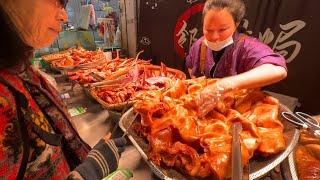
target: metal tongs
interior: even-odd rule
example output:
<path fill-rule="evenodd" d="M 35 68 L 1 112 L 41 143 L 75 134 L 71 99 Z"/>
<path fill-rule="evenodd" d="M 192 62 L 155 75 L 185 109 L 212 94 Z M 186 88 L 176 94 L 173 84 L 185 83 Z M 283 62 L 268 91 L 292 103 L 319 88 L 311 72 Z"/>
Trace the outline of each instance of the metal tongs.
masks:
<path fill-rule="evenodd" d="M 127 128 L 127 129 L 122 136 L 123 137 L 124 137 L 129 134 L 129 130 L 131 127 L 133 123 L 136 119 L 139 114 L 140 113 L 136 113 L 133 118 L 130 122 Z M 112 138 L 118 128 L 119 126 L 119 121 L 118 121 L 113 128 L 112 132 L 111 133 L 112 137 L 111 135 Z M 125 106 L 122 110 L 120 115 L 121 117 L 119 118 L 121 118 L 128 108 L 129 105 L 128 102 L 129 104 L 128 100 Z"/>
<path fill-rule="evenodd" d="M 242 126 L 240 122 L 234 122 L 232 126 L 232 158 L 231 162 L 232 164 L 232 180 L 242 180 L 243 176 L 243 168 L 242 161 L 241 148 L 240 137 L 240 133 L 242 130 Z"/>
<path fill-rule="evenodd" d="M 296 113 L 288 112 L 282 112 L 282 116 L 287 120 L 293 124 L 305 129 L 316 137 L 319 138 L 320 138 L 320 125 L 318 121 L 309 115 L 305 113 L 301 112 L 294 112 Z"/>
<path fill-rule="evenodd" d="M 136 113 L 134 116 L 134 118 L 130 121 L 129 125 L 126 130 L 122 136 L 122 137 L 126 137 L 124 136 L 129 135 L 129 131 L 133 123 L 136 119 L 139 114 L 140 113 Z"/>

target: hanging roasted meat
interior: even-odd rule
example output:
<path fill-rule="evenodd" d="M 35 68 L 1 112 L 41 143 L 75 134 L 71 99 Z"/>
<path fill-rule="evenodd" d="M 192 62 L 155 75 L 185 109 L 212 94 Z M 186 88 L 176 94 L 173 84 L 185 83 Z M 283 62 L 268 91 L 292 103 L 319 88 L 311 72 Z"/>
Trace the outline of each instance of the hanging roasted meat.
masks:
<path fill-rule="evenodd" d="M 230 178 L 231 174 L 231 144 L 232 140 L 231 127 L 234 122 L 241 122 L 243 129 L 240 135 L 241 139 L 242 159 L 244 165 L 248 164 L 250 160 L 256 153 L 266 157 L 281 152 L 285 147 L 285 143 L 283 131 L 283 126 L 278 118 L 279 101 L 258 90 L 244 90 L 228 93 L 224 97 L 206 116 L 199 118 L 196 100 L 197 96 L 201 90 L 209 84 L 216 83 L 216 79 L 199 78 L 185 81 L 176 81 L 173 86 L 163 93 L 159 93 L 155 96 L 151 96 L 146 94 L 142 101 L 138 101 L 134 106 L 134 111 L 140 114 L 141 119 L 140 123 L 135 124 L 134 129 L 149 142 L 149 157 L 155 164 L 169 168 L 174 168 L 190 176 L 203 177 L 213 176 L 219 179 Z"/>

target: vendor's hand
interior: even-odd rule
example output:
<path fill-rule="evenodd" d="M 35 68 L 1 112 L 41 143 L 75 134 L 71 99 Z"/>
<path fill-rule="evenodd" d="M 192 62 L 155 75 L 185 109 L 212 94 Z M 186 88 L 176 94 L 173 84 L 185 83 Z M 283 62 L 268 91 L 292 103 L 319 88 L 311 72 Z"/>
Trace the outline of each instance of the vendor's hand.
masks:
<path fill-rule="evenodd" d="M 216 82 L 216 83 L 206 86 L 199 94 L 197 98 L 196 103 L 198 107 L 198 115 L 200 118 L 203 117 L 217 106 L 219 102 L 223 101 L 225 93 L 226 93 L 234 89 L 235 89 L 233 85 L 232 81 L 225 79 L 221 79 Z"/>

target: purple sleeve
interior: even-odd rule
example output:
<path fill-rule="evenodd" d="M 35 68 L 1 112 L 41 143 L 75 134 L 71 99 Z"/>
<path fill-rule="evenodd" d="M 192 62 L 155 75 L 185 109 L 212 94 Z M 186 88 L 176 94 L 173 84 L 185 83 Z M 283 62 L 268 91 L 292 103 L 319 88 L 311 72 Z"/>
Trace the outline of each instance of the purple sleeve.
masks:
<path fill-rule="evenodd" d="M 193 44 L 191 48 L 190 48 L 188 56 L 186 58 L 186 67 L 192 69 L 194 65 L 195 57 L 195 51 L 196 53 L 195 48 L 196 50 L 195 45 L 196 47 L 195 43 L 194 46 Z"/>
<path fill-rule="evenodd" d="M 287 71 L 286 62 L 284 58 L 284 57 L 278 54 L 274 53 L 272 49 L 267 45 L 261 42 L 254 38 L 247 38 L 243 44 L 243 49 L 242 51 L 243 55 L 242 62 L 240 66 L 240 71 L 245 72 L 264 64 L 271 64 L 284 67 Z"/>

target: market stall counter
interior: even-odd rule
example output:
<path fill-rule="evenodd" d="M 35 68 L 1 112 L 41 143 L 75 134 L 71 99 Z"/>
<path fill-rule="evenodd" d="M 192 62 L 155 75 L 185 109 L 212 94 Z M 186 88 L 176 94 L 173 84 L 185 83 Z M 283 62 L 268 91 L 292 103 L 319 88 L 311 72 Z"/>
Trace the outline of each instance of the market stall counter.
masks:
<path fill-rule="evenodd" d="M 72 117 L 72 123 L 78 132 L 82 139 L 92 147 L 103 137 L 109 132 L 113 132 L 113 128 L 116 127 L 117 129 L 116 133 L 113 133 L 114 137 L 122 136 L 122 132 L 116 124 L 119 120 L 121 115 L 119 112 L 109 111 L 105 109 L 99 104 L 94 101 L 91 97 L 87 96 L 82 86 L 75 85 L 72 89 L 72 84 L 63 78 L 59 77 L 56 77 L 57 82 L 59 91 L 63 98 L 69 110 L 69 114 L 78 114 Z M 126 150 L 122 153 L 121 158 L 119 164 L 119 169 L 129 169 L 133 174 L 133 179 L 158 179 L 152 172 L 149 167 L 145 162 L 140 154 L 133 145 L 128 143 Z M 286 162 L 281 165 L 277 167 L 265 177 L 262 179 L 290 179 L 291 175 L 287 173 L 289 168 Z"/>

